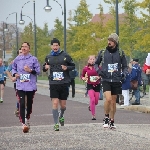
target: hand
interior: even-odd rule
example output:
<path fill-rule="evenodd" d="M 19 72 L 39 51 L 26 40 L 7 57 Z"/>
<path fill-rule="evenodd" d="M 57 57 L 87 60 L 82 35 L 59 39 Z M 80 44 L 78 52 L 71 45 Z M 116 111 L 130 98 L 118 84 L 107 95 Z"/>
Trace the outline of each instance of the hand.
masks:
<path fill-rule="evenodd" d="M 96 80 L 99 80 L 101 77 L 100 76 L 96 76 Z"/>
<path fill-rule="evenodd" d="M 82 77 L 82 81 L 83 79 L 86 83 L 88 79 L 88 78 L 89 77 Z"/>
<path fill-rule="evenodd" d="M 67 70 L 67 66 L 61 65 L 63 70 Z"/>
<path fill-rule="evenodd" d="M 24 70 L 27 72 L 31 72 L 32 70 L 31 71 L 30 67 L 26 66 L 24 66 Z"/>
<path fill-rule="evenodd" d="M 45 68 L 46 70 L 50 69 L 50 65 L 46 65 L 48 64 L 46 62 Z"/>
<path fill-rule="evenodd" d="M 12 77 L 11 80 L 13 82 L 17 81 L 16 80 L 16 77 Z"/>
<path fill-rule="evenodd" d="M 15 74 L 15 77 L 16 79 L 20 77 L 20 75 L 19 74 Z"/>
<path fill-rule="evenodd" d="M 146 72 L 146 74 L 150 74 L 150 69 L 147 69 Z"/>

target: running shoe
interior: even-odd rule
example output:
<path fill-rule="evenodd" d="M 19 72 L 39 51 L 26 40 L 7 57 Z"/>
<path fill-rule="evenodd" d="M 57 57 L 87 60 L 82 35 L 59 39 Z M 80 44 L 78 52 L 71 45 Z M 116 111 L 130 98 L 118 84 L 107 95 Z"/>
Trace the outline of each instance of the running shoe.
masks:
<path fill-rule="evenodd" d="M 3 99 L 0 99 L 0 103 L 3 103 Z"/>
<path fill-rule="evenodd" d="M 116 129 L 116 126 L 114 124 L 114 120 L 110 120 L 110 122 L 109 126 L 110 124 L 109 128 L 112 129 Z"/>
<path fill-rule="evenodd" d="M 59 124 L 58 123 L 54 125 L 54 129 L 55 131 L 59 131 Z"/>
<path fill-rule="evenodd" d="M 110 118 L 106 117 L 102 120 L 104 121 L 103 126 L 104 128 L 108 128 L 109 126 L 109 119 Z"/>
<path fill-rule="evenodd" d="M 25 123 L 28 127 L 30 130 L 30 124 L 29 119 L 25 118 Z"/>
<path fill-rule="evenodd" d="M 23 124 L 22 127 L 24 133 L 27 133 L 29 130 L 28 126 L 25 124 Z"/>
<path fill-rule="evenodd" d="M 59 122 L 61 126 L 64 126 L 64 117 L 59 117 Z"/>
<path fill-rule="evenodd" d="M 17 116 L 15 117 L 19 117 L 19 110 L 17 108 L 14 112 L 14 114 Z"/>

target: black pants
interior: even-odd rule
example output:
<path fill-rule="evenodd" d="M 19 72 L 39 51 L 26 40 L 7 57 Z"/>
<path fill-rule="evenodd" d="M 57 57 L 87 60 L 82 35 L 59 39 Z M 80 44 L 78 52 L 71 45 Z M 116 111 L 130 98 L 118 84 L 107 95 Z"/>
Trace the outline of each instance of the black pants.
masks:
<path fill-rule="evenodd" d="M 25 117 L 28 119 L 30 118 L 30 114 L 32 113 L 32 108 L 33 100 L 35 92 L 36 91 L 27 91 L 17 90 L 17 94 L 19 99 L 19 105 L 20 119 L 20 123 L 21 121 L 24 125 L 25 123 Z M 25 114 L 25 95 L 27 95 L 27 112 L 26 117 Z"/>
<path fill-rule="evenodd" d="M 72 97 L 75 97 L 75 79 L 71 79 L 70 86 L 71 84 L 72 90 Z"/>

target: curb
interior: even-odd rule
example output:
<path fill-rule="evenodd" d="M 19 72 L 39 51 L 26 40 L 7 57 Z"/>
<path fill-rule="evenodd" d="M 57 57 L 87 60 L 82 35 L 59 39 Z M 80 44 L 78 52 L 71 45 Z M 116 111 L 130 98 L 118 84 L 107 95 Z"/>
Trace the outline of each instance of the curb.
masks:
<path fill-rule="evenodd" d="M 136 105 L 138 106 L 134 105 L 132 105 L 130 106 L 124 107 L 125 110 L 138 111 L 144 113 L 150 113 L 150 106 L 142 106 Z"/>

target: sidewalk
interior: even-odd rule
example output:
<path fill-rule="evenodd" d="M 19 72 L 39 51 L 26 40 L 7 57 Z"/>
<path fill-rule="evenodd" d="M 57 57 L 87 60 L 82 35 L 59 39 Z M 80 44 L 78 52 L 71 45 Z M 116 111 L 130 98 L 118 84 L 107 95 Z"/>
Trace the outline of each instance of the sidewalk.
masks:
<path fill-rule="evenodd" d="M 134 111 L 138 111 L 144 113 L 150 113 L 150 101 L 148 96 L 148 92 L 147 95 L 146 95 L 142 98 L 141 99 L 141 105 L 128 105 L 130 106 L 123 107 L 119 105 L 117 105 L 117 108 L 122 109 L 124 109 Z M 85 90 L 85 85 L 77 84 L 75 85 L 76 93 L 83 93 L 84 96 Z M 38 80 L 37 83 L 38 86 L 49 87 L 49 81 L 47 80 Z M 99 101 L 100 104 L 98 105 L 103 105 L 104 103 L 104 101 Z M 130 103 L 134 102 L 134 98 L 135 99 L 133 96 L 132 101 L 130 101 Z M 70 91 L 71 93 L 71 89 L 70 87 Z"/>

